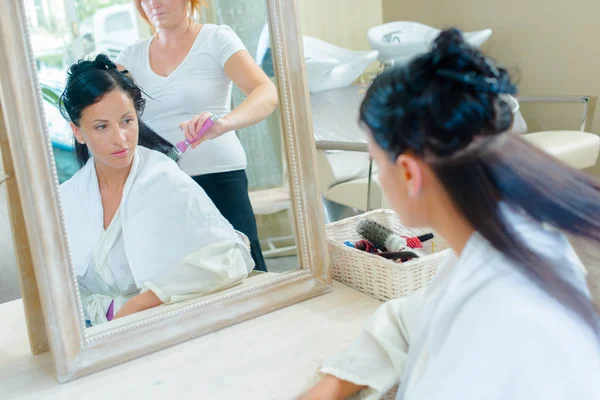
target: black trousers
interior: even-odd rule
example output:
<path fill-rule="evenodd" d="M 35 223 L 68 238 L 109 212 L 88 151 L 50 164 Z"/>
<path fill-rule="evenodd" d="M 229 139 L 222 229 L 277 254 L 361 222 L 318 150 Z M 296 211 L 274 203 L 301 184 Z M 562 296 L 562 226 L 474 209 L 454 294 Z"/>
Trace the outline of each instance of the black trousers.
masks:
<path fill-rule="evenodd" d="M 251 246 L 251 254 L 255 264 L 255 270 L 264 271 L 268 271 L 263 257 L 258 236 L 256 221 L 248 193 L 248 181 L 247 176 L 244 170 L 238 170 L 229 172 L 217 173 L 201 175 L 192 177 L 204 190 L 224 217 L 228 220 L 235 229 L 243 233 L 249 238 Z"/>

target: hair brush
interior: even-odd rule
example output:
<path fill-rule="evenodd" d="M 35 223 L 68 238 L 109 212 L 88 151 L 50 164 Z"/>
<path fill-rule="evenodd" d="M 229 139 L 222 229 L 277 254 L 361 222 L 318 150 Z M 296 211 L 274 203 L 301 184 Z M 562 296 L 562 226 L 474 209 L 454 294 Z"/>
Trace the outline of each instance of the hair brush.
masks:
<path fill-rule="evenodd" d="M 387 250 L 391 252 L 398 252 L 407 247 L 407 241 L 388 228 L 370 219 L 365 219 L 360 221 L 357 227 L 357 231 L 359 235 L 368 240 L 377 247 L 382 250 Z"/>
<path fill-rule="evenodd" d="M 178 143 L 174 146 L 171 149 L 166 155 L 170 158 L 177 162 L 178 162 L 180 158 L 187 149 L 192 144 L 202 137 L 214 124 L 217 121 L 218 117 L 213 115 L 205 121 L 199 131 L 197 135 L 192 141 L 188 141 L 188 138 Z"/>
<path fill-rule="evenodd" d="M 421 242 L 433 238 L 433 233 L 426 234 L 413 238 L 404 238 L 396 234 L 390 229 L 371 219 L 365 219 L 360 221 L 357 227 L 357 231 L 361 236 L 369 241 L 381 250 L 386 250 L 390 252 L 398 252 L 408 247 L 413 249 L 423 247 Z"/>

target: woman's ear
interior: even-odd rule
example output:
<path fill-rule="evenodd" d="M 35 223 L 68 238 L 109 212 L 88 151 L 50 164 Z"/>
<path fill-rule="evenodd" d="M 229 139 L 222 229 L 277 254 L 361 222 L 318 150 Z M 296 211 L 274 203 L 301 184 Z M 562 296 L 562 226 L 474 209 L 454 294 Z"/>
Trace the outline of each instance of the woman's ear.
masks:
<path fill-rule="evenodd" d="M 406 183 L 408 195 L 413 198 L 419 196 L 423 187 L 423 175 L 422 166 L 416 158 L 410 155 L 402 154 L 397 158 L 396 163 L 401 170 Z"/>
<path fill-rule="evenodd" d="M 82 135 L 81 136 L 80 128 L 76 126 L 73 122 L 70 122 L 70 126 L 74 135 L 75 139 L 81 144 L 85 144 L 85 141 Z"/>

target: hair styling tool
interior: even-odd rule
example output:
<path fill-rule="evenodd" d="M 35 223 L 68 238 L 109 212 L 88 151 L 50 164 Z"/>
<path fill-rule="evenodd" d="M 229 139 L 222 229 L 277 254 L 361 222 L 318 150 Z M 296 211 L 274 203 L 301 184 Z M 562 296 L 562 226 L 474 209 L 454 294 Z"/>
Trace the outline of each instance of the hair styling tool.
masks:
<path fill-rule="evenodd" d="M 108 321 L 112 321 L 114 318 L 114 299 L 113 299 L 110 304 L 107 311 L 106 316 L 106 317 Z"/>
<path fill-rule="evenodd" d="M 218 119 L 217 115 L 213 115 L 204 122 L 197 135 L 192 141 L 188 141 L 188 138 L 176 144 L 166 155 L 170 158 L 177 162 L 178 162 L 180 158 L 187 149 L 192 144 L 202 137 L 214 124 Z"/>
<path fill-rule="evenodd" d="M 393 231 L 371 219 L 364 219 L 358 224 L 357 229 L 358 234 L 365 238 L 379 248 L 383 250 L 385 249 L 391 252 L 397 252 L 407 247 L 407 241 L 393 232 Z"/>
<path fill-rule="evenodd" d="M 380 249 L 392 252 L 397 252 L 407 247 L 412 248 L 422 248 L 422 242 L 433 238 L 433 234 L 430 233 L 412 238 L 404 238 L 396 234 L 390 229 L 371 219 L 367 219 L 360 221 L 357 227 L 357 233 L 372 243 Z"/>
<path fill-rule="evenodd" d="M 423 246 L 422 242 L 424 242 L 433 238 L 435 236 L 431 233 L 427 233 L 429 234 L 426 234 L 411 238 L 405 238 L 407 242 L 408 247 L 415 249 L 420 248 L 424 247 Z"/>
<path fill-rule="evenodd" d="M 399 252 L 388 252 L 374 253 L 377 255 L 385 258 L 388 259 L 394 260 L 399 259 L 408 259 L 419 258 L 419 256 L 415 253 L 411 251 L 401 251 Z"/>
<path fill-rule="evenodd" d="M 373 244 L 367 240 L 358 240 L 354 245 L 355 248 L 369 253 L 374 253 L 378 251 L 377 247 Z"/>

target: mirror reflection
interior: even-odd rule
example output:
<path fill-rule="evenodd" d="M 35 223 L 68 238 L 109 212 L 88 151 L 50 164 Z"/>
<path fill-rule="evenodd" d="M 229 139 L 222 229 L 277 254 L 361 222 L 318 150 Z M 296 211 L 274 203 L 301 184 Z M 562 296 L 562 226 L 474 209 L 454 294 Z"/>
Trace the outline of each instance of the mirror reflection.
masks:
<path fill-rule="evenodd" d="M 265 1 L 189 0 L 27 0 L 26 5 L 45 115 L 58 175 L 64 217 L 87 326 L 94 326 L 166 304 L 176 304 L 298 268 L 291 206 L 273 62 L 270 49 Z"/>

